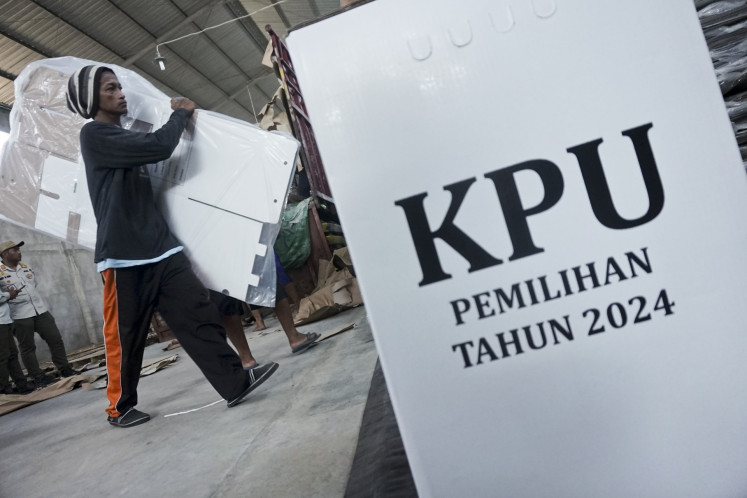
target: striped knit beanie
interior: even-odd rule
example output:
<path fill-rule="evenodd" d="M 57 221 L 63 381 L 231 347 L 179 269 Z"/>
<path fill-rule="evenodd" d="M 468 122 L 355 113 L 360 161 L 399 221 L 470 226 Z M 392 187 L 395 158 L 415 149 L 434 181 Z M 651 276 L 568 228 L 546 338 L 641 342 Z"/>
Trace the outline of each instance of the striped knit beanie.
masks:
<path fill-rule="evenodd" d="M 69 78 L 67 90 L 67 107 L 73 112 L 79 114 L 86 119 L 92 118 L 96 115 L 99 105 L 99 95 L 101 76 L 106 71 L 113 72 L 110 68 L 98 65 L 88 65 L 78 70 Z"/>

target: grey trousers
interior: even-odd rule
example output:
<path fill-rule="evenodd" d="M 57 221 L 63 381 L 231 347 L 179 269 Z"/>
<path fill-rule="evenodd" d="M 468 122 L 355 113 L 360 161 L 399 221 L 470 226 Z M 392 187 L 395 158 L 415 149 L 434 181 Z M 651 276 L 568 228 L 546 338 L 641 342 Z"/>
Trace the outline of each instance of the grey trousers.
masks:
<path fill-rule="evenodd" d="M 14 320 L 14 332 L 19 345 L 21 360 L 29 375 L 33 378 L 43 375 L 36 356 L 36 348 L 34 335 L 35 331 L 48 345 L 54 365 L 59 370 L 70 367 L 61 335 L 52 316 L 48 311 L 34 317 Z"/>
<path fill-rule="evenodd" d="M 0 324 L 0 391 L 3 391 L 9 384 L 9 376 L 18 385 L 26 380 L 20 365 L 18 357 L 18 352 L 12 332 L 13 324 Z"/>

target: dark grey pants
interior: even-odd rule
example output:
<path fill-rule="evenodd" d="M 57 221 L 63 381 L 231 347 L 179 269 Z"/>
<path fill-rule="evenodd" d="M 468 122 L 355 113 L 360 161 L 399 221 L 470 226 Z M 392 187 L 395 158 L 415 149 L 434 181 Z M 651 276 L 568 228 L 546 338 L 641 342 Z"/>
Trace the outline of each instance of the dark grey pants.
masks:
<path fill-rule="evenodd" d="M 34 317 L 14 320 L 14 332 L 19 345 L 21 360 L 31 378 L 40 377 L 43 373 L 37 359 L 34 332 L 38 333 L 41 338 L 47 343 L 52 357 L 52 361 L 58 370 L 70 367 L 62 338 L 53 317 L 48 311 Z"/>
<path fill-rule="evenodd" d="M 9 376 L 18 385 L 26 380 L 20 365 L 18 357 L 18 352 L 12 332 L 13 324 L 0 324 L 0 392 L 5 390 L 9 385 Z"/>

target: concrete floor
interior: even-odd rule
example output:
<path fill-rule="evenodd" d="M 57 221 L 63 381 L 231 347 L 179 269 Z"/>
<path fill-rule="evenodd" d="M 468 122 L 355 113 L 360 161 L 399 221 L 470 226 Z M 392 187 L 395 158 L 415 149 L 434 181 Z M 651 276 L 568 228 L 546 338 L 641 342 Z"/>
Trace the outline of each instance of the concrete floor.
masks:
<path fill-rule="evenodd" d="M 179 353 L 179 361 L 140 381 L 138 408 L 151 414 L 151 422 L 129 429 L 112 428 L 106 421 L 104 390 L 74 391 L 0 417 L 0 497 L 96 497 L 100 496 L 217 497 L 343 497 L 354 455 L 363 412 L 377 356 L 364 306 L 299 328 L 301 332 L 312 331 L 327 333 L 352 322 L 356 327 L 329 338 L 299 356 L 292 355 L 284 334 L 273 317 L 266 320 L 269 329 L 260 333 L 246 329 L 250 346 L 258 361 L 277 361 L 280 369 L 241 404 L 229 410 L 224 401 L 204 407 L 220 399 L 182 348 L 163 352 L 164 343 L 147 347 L 146 359 Z M 193 412 L 166 416 L 205 406 Z"/>

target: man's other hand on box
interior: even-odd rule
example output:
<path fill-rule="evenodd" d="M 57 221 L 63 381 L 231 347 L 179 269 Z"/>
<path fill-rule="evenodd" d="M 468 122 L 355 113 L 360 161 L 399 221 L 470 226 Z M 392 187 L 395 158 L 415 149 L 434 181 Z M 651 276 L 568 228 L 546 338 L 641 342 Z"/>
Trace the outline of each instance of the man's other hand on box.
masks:
<path fill-rule="evenodd" d="M 187 110 L 189 115 L 191 116 L 195 109 L 195 104 L 192 100 L 182 97 L 175 97 L 171 99 L 171 108 L 174 110 L 179 109 L 183 109 Z"/>

